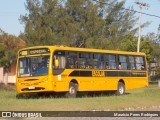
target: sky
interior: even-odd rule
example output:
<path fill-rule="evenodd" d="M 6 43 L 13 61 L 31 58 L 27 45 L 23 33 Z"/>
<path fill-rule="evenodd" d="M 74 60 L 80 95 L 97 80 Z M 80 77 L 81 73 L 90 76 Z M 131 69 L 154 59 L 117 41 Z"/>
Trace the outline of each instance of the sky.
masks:
<path fill-rule="evenodd" d="M 146 3 L 149 5 L 148 9 L 143 7 L 142 10 L 143 13 L 147 13 L 147 14 L 159 16 L 159 18 L 142 14 L 142 19 L 141 17 L 142 24 L 148 21 L 152 23 L 148 26 L 142 29 L 142 34 L 145 35 L 148 33 L 153 33 L 151 32 L 157 33 L 158 31 L 158 27 L 160 24 L 160 0 L 139 0 L 139 1 L 139 2 Z M 126 0 L 126 9 L 128 6 L 132 6 L 134 10 L 138 11 L 140 10 L 138 5 L 134 3 L 138 1 L 138 0 L 130 0 Z M 139 13 L 135 13 L 137 14 L 135 15 L 139 17 Z M 137 22 L 137 27 L 138 25 L 138 20 Z"/>
<path fill-rule="evenodd" d="M 0 28 L 7 33 L 10 34 L 17 36 L 21 33 L 25 32 L 24 31 L 24 24 L 21 24 L 19 18 L 20 20 L 20 15 L 25 15 L 27 12 L 25 8 L 25 1 L 27 0 L 1 0 L 0 3 Z M 158 27 L 160 23 L 160 18 L 153 17 L 142 14 L 142 23 L 144 23 L 148 21 L 152 22 L 151 23 L 148 27 L 142 29 L 142 34 L 145 35 L 152 32 L 157 33 Z M 155 15 L 160 17 L 160 0 L 140 0 L 138 1 L 143 2 L 149 4 L 150 7 L 147 9 L 143 8 L 142 11 L 143 12 L 148 14 Z M 139 0 L 126 0 L 126 8 L 129 6 L 133 6 L 134 10 L 139 11 L 139 6 L 134 3 L 137 1 Z M 136 13 L 137 17 L 139 14 L 140 13 Z M 138 22 L 137 20 L 137 24 L 138 26 Z"/>
<path fill-rule="evenodd" d="M 7 33 L 10 34 L 18 36 L 19 34 L 21 34 L 19 33 L 24 31 L 24 25 L 20 24 L 19 17 L 20 19 L 20 15 L 26 15 L 24 14 L 28 12 L 26 10 L 24 4 L 26 0 L 0 0 L 0 28 Z"/>

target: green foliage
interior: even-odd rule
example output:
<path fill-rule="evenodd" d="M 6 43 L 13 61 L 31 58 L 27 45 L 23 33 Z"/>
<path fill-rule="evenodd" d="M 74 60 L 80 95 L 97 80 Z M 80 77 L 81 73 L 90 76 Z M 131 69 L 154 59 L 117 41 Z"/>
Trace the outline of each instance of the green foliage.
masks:
<path fill-rule="evenodd" d="M 153 61 L 154 56 L 153 55 L 154 47 L 153 49 L 152 43 L 149 37 L 141 37 L 140 52 L 142 52 L 146 53 L 147 61 L 149 62 Z M 137 43 L 138 39 L 137 38 L 132 35 L 134 34 L 131 34 L 127 36 L 126 39 L 123 40 L 121 44 L 121 48 L 119 49 L 126 51 L 130 51 L 134 52 L 137 51 Z"/>
<path fill-rule="evenodd" d="M 153 61 L 153 54 L 152 56 L 153 49 L 151 43 L 148 38 L 142 38 L 141 43 L 141 52 L 147 53 L 146 54 L 147 58 L 148 63 L 149 62 Z"/>
<path fill-rule="evenodd" d="M 109 9 L 107 9 L 108 13 L 105 20 L 106 22 L 105 34 L 108 42 L 110 46 L 109 45 L 107 49 L 115 49 L 120 50 L 122 47 L 123 49 L 122 42 L 128 38 L 128 35 L 133 34 L 134 36 L 135 32 L 133 30 L 133 26 L 135 25 L 136 19 L 133 12 L 129 12 L 123 9 L 125 3 L 124 1 L 117 3 L 117 1 L 112 2 L 108 2 L 108 4 L 112 4 L 114 6 L 109 7 Z"/>
<path fill-rule="evenodd" d="M 26 4 L 26 8 L 29 12 L 29 15 L 21 16 L 21 21 L 22 21 L 26 24 L 25 29 L 25 34 L 24 32 L 25 37 L 24 37 L 27 43 L 27 44 L 32 45 L 45 45 L 47 43 L 49 45 L 54 43 L 55 34 L 52 28 L 54 27 L 54 25 L 52 21 L 55 21 L 54 17 L 51 17 L 55 15 L 56 17 L 56 12 L 55 7 L 57 3 L 56 0 L 52 1 L 52 2 L 49 0 L 44 0 L 42 4 L 39 0 L 27 0 Z"/>
<path fill-rule="evenodd" d="M 120 45 L 119 45 L 121 50 L 125 51 L 129 51 L 134 52 L 137 50 L 137 38 L 132 35 L 134 34 L 128 34 L 130 35 L 126 36 L 127 37 L 123 39 Z"/>
<path fill-rule="evenodd" d="M 28 10 L 28 14 L 21 16 L 21 21 L 25 26 L 25 32 L 21 36 L 27 43 L 29 46 L 40 45 L 64 45 L 78 47 L 83 47 L 103 49 L 111 49 L 129 51 L 137 51 L 137 37 L 135 37 L 135 32 L 136 34 L 138 28 L 134 28 L 137 20 L 133 12 L 123 9 L 125 1 L 118 2 L 118 0 L 98 0 L 95 1 L 91 0 L 68 0 L 64 1 L 58 0 L 27 0 L 26 5 L 26 9 Z M 150 38 L 143 37 L 141 41 L 141 51 L 146 53 L 148 61 L 153 61 L 153 56 L 152 54 L 154 51 Z M 145 22 L 142 26 L 142 28 L 149 24 Z"/>
<path fill-rule="evenodd" d="M 160 80 L 160 67 L 158 68 L 156 68 L 155 73 L 155 75 L 153 76 L 151 76 L 151 81 L 156 81 Z"/>
<path fill-rule="evenodd" d="M 0 43 L 0 57 L 1 59 L 4 55 L 5 48 L 3 43 Z"/>
<path fill-rule="evenodd" d="M 3 67 L 4 67 L 4 71 L 7 72 L 8 72 L 11 65 L 11 64 L 15 62 L 16 58 L 16 54 L 19 47 L 19 45 L 20 39 L 14 36 L 10 35 L 9 35 L 5 33 L 6 34 L 0 35 L 0 66 Z"/>
<path fill-rule="evenodd" d="M 155 73 L 157 73 L 155 75 L 157 79 L 160 79 L 160 68 L 156 69 Z"/>
<path fill-rule="evenodd" d="M 0 66 L 3 67 L 4 67 L 5 72 L 8 72 L 10 65 L 15 61 L 16 57 L 16 53 L 12 50 L 8 50 L 8 49 L 4 47 L 5 46 L 1 44 L 0 47 L 0 58 L 1 56 L 0 61 Z"/>
<path fill-rule="evenodd" d="M 157 36 L 160 36 L 160 32 L 157 33 L 159 34 L 152 33 L 148 34 L 147 37 L 147 38 L 150 43 L 149 43 L 151 47 L 152 45 L 152 55 L 151 53 L 152 57 L 152 62 L 154 62 L 158 63 L 159 66 L 160 64 L 160 38 Z"/>
<path fill-rule="evenodd" d="M 41 0 L 43 1 L 37 0 L 27 0 L 26 5 L 26 9 L 28 10 L 29 14 L 21 17 L 21 22 L 25 24 L 25 32 L 21 37 L 25 38 L 26 42 L 30 45 L 47 45 L 62 44 L 70 46 L 81 47 L 88 47 L 106 49 L 120 49 L 119 43 L 126 39 L 126 36 L 132 32 L 135 23 L 135 19 L 134 14 L 122 9 L 125 3 L 124 1 L 118 3 L 117 0 L 112 1 L 110 0 L 104 4 L 104 0 L 97 2 L 90 0 L 68 0 L 64 2 L 57 0 Z"/>

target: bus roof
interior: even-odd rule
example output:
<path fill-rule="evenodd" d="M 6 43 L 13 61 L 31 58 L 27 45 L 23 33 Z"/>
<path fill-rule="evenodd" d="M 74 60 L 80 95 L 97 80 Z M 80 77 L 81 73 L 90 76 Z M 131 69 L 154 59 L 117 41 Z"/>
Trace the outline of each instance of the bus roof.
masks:
<path fill-rule="evenodd" d="M 105 53 L 109 53 L 118 54 L 116 53 L 121 54 L 125 54 L 140 55 L 145 55 L 145 53 L 141 52 L 137 53 L 139 52 L 131 52 L 125 51 L 111 50 L 98 49 L 88 48 L 80 48 L 72 47 L 64 46 L 60 46 L 54 45 L 56 46 L 40 46 L 28 47 L 20 49 L 19 51 L 23 50 L 32 49 L 43 48 L 47 48 L 57 50 L 64 50 L 77 51 L 90 52 Z"/>

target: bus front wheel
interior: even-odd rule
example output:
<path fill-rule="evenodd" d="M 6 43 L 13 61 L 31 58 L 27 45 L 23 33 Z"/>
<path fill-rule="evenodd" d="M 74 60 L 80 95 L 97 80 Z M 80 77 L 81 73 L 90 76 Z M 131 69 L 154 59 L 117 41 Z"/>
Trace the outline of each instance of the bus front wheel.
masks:
<path fill-rule="evenodd" d="M 125 94 L 125 87 L 124 83 L 120 82 L 118 84 L 117 92 L 116 90 L 116 95 L 121 95 Z"/>
<path fill-rule="evenodd" d="M 69 90 L 66 94 L 66 97 L 71 98 L 75 98 L 77 94 L 77 84 L 72 82 L 71 82 L 69 86 Z"/>

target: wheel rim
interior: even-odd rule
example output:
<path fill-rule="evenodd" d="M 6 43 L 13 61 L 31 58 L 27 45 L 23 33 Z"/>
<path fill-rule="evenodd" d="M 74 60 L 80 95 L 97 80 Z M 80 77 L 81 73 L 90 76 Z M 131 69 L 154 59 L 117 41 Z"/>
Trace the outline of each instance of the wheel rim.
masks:
<path fill-rule="evenodd" d="M 70 87 L 69 92 L 71 94 L 75 94 L 75 90 L 76 91 L 74 87 Z"/>
<path fill-rule="evenodd" d="M 122 94 L 124 93 L 124 89 L 123 86 L 120 86 L 119 89 L 119 93 Z"/>

